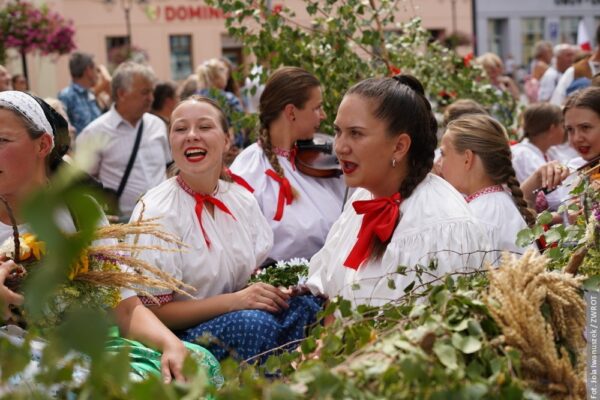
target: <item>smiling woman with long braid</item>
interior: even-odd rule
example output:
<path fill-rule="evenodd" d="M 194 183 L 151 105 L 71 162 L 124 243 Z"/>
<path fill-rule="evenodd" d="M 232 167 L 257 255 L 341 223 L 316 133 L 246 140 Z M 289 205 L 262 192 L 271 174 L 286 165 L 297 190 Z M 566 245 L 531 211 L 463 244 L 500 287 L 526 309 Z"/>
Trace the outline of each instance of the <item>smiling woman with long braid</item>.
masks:
<path fill-rule="evenodd" d="M 340 215 L 345 191 L 344 181 L 340 177 L 318 178 L 303 174 L 295 168 L 296 141 L 313 138 L 325 116 L 322 106 L 322 99 L 320 83 L 316 77 L 303 69 L 295 67 L 283 67 L 274 72 L 269 78 L 260 99 L 260 112 L 259 141 L 245 149 L 236 159 L 231 166 L 232 171 L 246 180 L 250 185 L 263 213 L 269 222 L 274 234 L 274 245 L 269 255 L 272 260 L 285 260 L 295 257 L 309 258 L 321 248 L 328 232 L 336 218 Z"/>
<path fill-rule="evenodd" d="M 335 122 L 336 139 L 335 148 L 341 163 L 347 185 L 357 189 L 340 217 L 333 226 L 322 249 L 311 260 L 307 285 L 314 294 L 323 294 L 331 298 L 340 295 L 356 304 L 381 305 L 404 295 L 404 289 L 415 280 L 414 266 L 419 265 L 427 267 L 433 262 L 438 267 L 421 277 L 426 280 L 454 271 L 480 267 L 483 255 L 488 248 L 487 237 L 477 224 L 459 193 L 444 180 L 430 173 L 433 163 L 437 125 L 421 84 L 416 78 L 408 75 L 400 75 L 393 78 L 368 79 L 351 87 L 340 104 Z M 395 273 L 400 265 L 408 268 L 405 274 Z M 394 285 L 389 284 L 389 279 L 394 279 Z"/>

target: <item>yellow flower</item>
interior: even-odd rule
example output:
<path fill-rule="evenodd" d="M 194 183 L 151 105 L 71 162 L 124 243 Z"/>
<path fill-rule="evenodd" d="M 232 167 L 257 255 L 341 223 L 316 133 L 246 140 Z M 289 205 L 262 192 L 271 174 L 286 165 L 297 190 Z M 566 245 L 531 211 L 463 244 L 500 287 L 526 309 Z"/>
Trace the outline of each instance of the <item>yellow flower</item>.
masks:
<path fill-rule="evenodd" d="M 70 270 L 69 275 L 69 279 L 72 280 L 78 275 L 83 273 L 87 273 L 89 270 L 89 259 L 87 251 L 83 251 L 79 256 L 79 260 L 73 264 Z"/>
<path fill-rule="evenodd" d="M 21 240 L 21 244 L 25 244 L 24 248 L 29 251 L 25 254 L 21 253 L 21 259 L 26 260 L 33 255 L 38 262 L 46 252 L 45 243 L 41 241 L 38 241 L 35 235 L 29 233 L 25 233 L 20 238 Z"/>
<path fill-rule="evenodd" d="M 19 257 L 20 261 L 35 261 L 39 261 L 45 253 L 45 243 L 36 239 L 35 235 L 27 233 L 19 237 Z M 15 251 L 14 240 L 11 235 L 0 247 L 0 255 L 14 260 Z M 33 257 L 33 260 L 29 259 Z"/>

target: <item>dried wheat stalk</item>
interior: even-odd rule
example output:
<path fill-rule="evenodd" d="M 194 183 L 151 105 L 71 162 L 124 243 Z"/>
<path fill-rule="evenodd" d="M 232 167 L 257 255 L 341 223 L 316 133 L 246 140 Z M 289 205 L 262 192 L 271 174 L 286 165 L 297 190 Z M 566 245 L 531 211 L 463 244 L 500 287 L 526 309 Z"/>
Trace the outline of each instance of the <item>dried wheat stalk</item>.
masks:
<path fill-rule="evenodd" d="M 524 378 L 534 390 L 543 393 L 551 399 L 584 399 L 586 394 L 584 371 L 585 367 L 585 341 L 583 337 L 585 321 L 585 304 L 580 293 L 581 278 L 577 278 L 570 274 L 546 270 L 547 259 L 534 251 L 529 251 L 519 259 L 508 254 L 504 255 L 501 266 L 488 272 L 490 284 L 485 301 L 494 319 L 501 327 L 506 344 L 519 350 L 522 356 L 522 370 Z M 550 309 L 549 321 L 542 315 L 542 305 Z M 574 357 L 575 363 L 571 362 L 570 355 Z"/>

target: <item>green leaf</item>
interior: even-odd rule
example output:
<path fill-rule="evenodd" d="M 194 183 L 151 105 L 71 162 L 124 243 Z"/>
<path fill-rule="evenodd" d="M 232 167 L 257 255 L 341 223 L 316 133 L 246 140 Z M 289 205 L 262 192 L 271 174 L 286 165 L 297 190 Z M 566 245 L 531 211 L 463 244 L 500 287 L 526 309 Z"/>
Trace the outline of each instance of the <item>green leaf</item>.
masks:
<path fill-rule="evenodd" d="M 407 293 L 411 291 L 414 287 L 415 285 L 415 281 L 413 281 L 407 285 L 404 289 L 404 292 Z"/>
<path fill-rule="evenodd" d="M 531 229 L 530 228 L 526 228 L 518 232 L 517 236 L 516 243 L 519 247 L 526 247 L 531 244 L 534 240 L 535 238 L 533 233 Z"/>
<path fill-rule="evenodd" d="M 317 348 L 317 342 L 314 338 L 309 336 L 301 343 L 301 347 L 302 353 L 306 355 L 311 353 L 315 351 Z"/>
<path fill-rule="evenodd" d="M 468 328 L 468 326 L 469 320 L 465 319 L 464 319 L 455 324 L 456 325 L 451 325 L 450 328 L 451 329 L 454 331 L 459 332 L 464 330 Z"/>
<path fill-rule="evenodd" d="M 412 308 L 412 309 L 409 314 L 409 318 L 417 318 L 423 315 L 423 314 L 428 307 L 428 305 L 421 303 L 416 305 Z"/>
<path fill-rule="evenodd" d="M 396 284 L 394 279 L 390 278 L 388 278 L 387 281 L 387 285 L 389 289 L 394 290 L 396 289 Z"/>
<path fill-rule="evenodd" d="M 100 359 L 104 351 L 104 346 L 108 333 L 108 323 L 103 315 L 96 311 L 79 309 L 74 311 L 67 315 L 64 323 L 58 327 L 58 336 L 64 349 L 72 349 L 88 355 L 93 359 Z"/>
<path fill-rule="evenodd" d="M 483 334 L 483 330 L 480 323 L 477 320 L 473 319 L 469 319 L 468 322 L 468 330 L 470 334 L 476 337 L 481 337 Z"/>
<path fill-rule="evenodd" d="M 398 266 L 396 270 L 396 273 L 400 275 L 405 275 L 408 268 L 407 266 Z"/>
<path fill-rule="evenodd" d="M 551 247 L 544 252 L 544 256 L 545 255 L 552 260 L 556 260 L 560 259 L 562 255 L 561 248 L 559 247 Z"/>
<path fill-rule="evenodd" d="M 466 354 L 470 354 L 480 350 L 482 345 L 481 341 L 476 338 L 472 336 L 464 336 L 457 332 L 452 335 L 452 345 L 462 352 Z"/>
<path fill-rule="evenodd" d="M 551 224 L 553 218 L 552 213 L 549 212 L 549 211 L 545 211 L 538 215 L 537 219 L 537 223 L 542 225 L 546 225 Z"/>
<path fill-rule="evenodd" d="M 340 299 L 339 302 L 339 308 L 341 315 L 345 318 L 350 316 L 351 314 L 352 305 L 350 301 L 344 299 Z"/>
<path fill-rule="evenodd" d="M 451 346 L 438 341 L 433 345 L 433 351 L 443 365 L 451 369 L 456 369 L 458 365 L 457 362 L 457 355 L 455 349 Z"/>
<path fill-rule="evenodd" d="M 600 291 L 600 275 L 596 275 L 588 278 L 584 280 L 583 284 L 583 288 L 586 290 L 591 291 Z"/>
<path fill-rule="evenodd" d="M 552 243 L 557 242 L 562 239 L 562 237 L 561 232 L 555 229 L 550 229 L 544 233 L 544 238 L 545 236 L 546 243 Z"/>

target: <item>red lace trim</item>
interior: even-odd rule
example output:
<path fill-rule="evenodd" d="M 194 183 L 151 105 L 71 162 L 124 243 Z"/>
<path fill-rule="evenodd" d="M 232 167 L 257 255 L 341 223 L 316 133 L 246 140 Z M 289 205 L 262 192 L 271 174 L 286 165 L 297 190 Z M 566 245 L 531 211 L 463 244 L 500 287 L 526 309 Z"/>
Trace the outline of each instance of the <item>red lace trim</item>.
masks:
<path fill-rule="evenodd" d="M 492 185 L 494 186 L 487 187 L 476 192 L 466 197 L 466 202 L 469 203 L 479 197 L 488 194 L 498 192 L 503 192 L 504 190 L 503 186 L 501 185 Z"/>
<path fill-rule="evenodd" d="M 138 296 L 138 297 L 142 303 L 143 304 L 147 306 L 161 306 L 170 302 L 173 301 L 173 293 L 169 293 L 169 294 L 158 295 L 154 297 L 158 300 L 158 305 L 155 300 L 150 297 L 146 296 Z"/>

